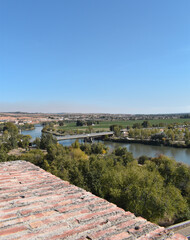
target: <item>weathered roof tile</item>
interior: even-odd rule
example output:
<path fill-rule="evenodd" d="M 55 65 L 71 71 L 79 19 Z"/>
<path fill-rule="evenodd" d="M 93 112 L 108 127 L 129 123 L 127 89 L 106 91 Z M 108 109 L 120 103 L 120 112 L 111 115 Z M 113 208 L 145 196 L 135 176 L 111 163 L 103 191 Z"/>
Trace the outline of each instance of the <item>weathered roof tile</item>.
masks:
<path fill-rule="evenodd" d="M 181 235 L 170 232 L 164 228 L 149 222 L 143 218 L 137 217 L 133 214 L 125 211 L 117 206 L 90 193 L 56 177 L 34 165 L 28 162 L 22 161 L 16 161 L 12 162 L 0 163 L 0 240 L 23 239 L 21 240 L 29 239 L 33 240 L 42 239 L 54 240 L 59 239 L 66 239 L 71 240 L 76 239 L 91 240 L 109 239 L 111 240 L 122 239 L 135 240 L 133 239 L 146 240 L 166 240 L 164 239 L 182 240 L 187 239 Z"/>

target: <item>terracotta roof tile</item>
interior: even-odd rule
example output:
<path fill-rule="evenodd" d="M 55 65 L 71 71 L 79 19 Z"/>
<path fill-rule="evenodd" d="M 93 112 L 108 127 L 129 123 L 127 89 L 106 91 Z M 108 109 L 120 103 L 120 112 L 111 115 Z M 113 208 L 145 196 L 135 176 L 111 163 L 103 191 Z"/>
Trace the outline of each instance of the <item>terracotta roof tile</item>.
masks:
<path fill-rule="evenodd" d="M 122 209 L 113 204 L 90 193 L 56 177 L 34 165 L 25 161 L 16 161 L 12 162 L 0 163 L 0 240 L 4 239 L 9 240 L 14 239 L 29 240 L 46 239 L 50 240 L 63 239 L 73 240 L 74 239 L 83 240 L 108 239 L 112 240 L 121 239 L 135 240 L 134 239 L 146 240 L 151 239 L 157 240 L 174 239 L 182 240 L 187 239 L 181 235 L 176 234 L 146 220 Z"/>

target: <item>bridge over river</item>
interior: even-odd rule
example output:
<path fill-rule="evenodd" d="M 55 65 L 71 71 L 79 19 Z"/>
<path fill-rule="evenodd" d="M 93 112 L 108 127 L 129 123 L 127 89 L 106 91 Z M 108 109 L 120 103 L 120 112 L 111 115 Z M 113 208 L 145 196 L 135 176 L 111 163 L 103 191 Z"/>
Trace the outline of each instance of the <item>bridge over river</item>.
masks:
<path fill-rule="evenodd" d="M 56 137 L 58 141 L 66 140 L 75 139 L 89 139 L 96 138 L 104 136 L 112 135 L 115 133 L 112 131 L 107 132 L 94 133 L 84 134 L 70 135 L 60 136 L 56 136 Z"/>

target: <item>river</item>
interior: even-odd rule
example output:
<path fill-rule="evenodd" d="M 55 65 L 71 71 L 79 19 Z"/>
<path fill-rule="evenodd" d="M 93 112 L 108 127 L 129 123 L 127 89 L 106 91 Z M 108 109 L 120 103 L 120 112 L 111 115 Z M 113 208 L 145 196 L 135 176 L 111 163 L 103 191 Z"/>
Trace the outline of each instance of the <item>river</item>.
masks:
<path fill-rule="evenodd" d="M 35 125 L 35 129 L 34 130 L 22 131 L 21 133 L 24 135 L 29 135 L 33 138 L 31 139 L 32 141 L 35 140 L 36 137 L 41 137 L 41 130 L 44 128 L 40 125 Z"/>
<path fill-rule="evenodd" d="M 141 144 L 133 143 L 119 143 L 109 142 L 105 142 L 103 143 L 111 149 L 109 150 L 112 150 L 116 147 L 120 146 L 125 147 L 129 150 L 128 151 L 132 152 L 134 157 L 137 158 L 143 155 L 145 155 L 149 157 L 155 157 L 161 154 L 174 158 L 175 160 L 179 162 L 183 162 L 189 165 L 190 165 L 190 149 L 184 148 L 178 148 L 159 146 L 154 146 Z M 41 137 L 41 131 L 43 127 L 40 125 L 36 125 L 34 130 L 26 131 L 22 131 L 22 134 L 27 135 L 31 135 L 33 140 L 37 137 Z M 58 142 L 64 146 L 69 146 L 76 140 L 66 140 Z M 79 141 L 82 142 L 82 140 Z"/>

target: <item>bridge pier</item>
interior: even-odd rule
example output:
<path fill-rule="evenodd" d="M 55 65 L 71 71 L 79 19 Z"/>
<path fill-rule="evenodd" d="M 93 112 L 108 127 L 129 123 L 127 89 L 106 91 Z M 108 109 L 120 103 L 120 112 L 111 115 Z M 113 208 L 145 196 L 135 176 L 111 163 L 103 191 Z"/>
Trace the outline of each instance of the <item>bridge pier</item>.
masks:
<path fill-rule="evenodd" d="M 84 138 L 84 143 L 88 143 L 86 142 L 90 143 L 93 143 L 93 138 L 91 137 L 87 137 L 89 138 Z"/>

